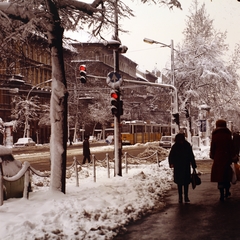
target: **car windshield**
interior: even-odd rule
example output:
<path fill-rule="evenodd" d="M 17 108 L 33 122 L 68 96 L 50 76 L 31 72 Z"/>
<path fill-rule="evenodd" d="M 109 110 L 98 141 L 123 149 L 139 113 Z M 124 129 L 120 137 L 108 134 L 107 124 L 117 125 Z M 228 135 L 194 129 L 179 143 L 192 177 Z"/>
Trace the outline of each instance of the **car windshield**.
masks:
<path fill-rule="evenodd" d="M 171 136 L 163 136 L 161 140 L 164 141 L 171 141 Z"/>

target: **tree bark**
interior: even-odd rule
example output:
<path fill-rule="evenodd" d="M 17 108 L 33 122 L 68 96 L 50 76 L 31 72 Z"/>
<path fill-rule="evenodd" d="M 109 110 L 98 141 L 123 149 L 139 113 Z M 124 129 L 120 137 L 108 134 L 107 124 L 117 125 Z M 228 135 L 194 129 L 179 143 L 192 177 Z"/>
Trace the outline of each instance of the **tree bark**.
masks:
<path fill-rule="evenodd" d="M 49 20 L 50 18 L 48 33 L 48 40 L 51 51 L 52 69 L 52 91 L 50 105 L 51 134 L 50 146 L 51 162 L 51 190 L 61 190 L 61 192 L 65 193 L 66 186 L 66 161 L 67 141 L 68 137 L 67 122 L 68 107 L 67 102 L 68 96 L 66 80 L 65 75 L 62 42 L 64 29 L 61 27 L 61 23 L 57 8 L 51 0 L 47 0 L 48 7 L 50 14 Z"/>

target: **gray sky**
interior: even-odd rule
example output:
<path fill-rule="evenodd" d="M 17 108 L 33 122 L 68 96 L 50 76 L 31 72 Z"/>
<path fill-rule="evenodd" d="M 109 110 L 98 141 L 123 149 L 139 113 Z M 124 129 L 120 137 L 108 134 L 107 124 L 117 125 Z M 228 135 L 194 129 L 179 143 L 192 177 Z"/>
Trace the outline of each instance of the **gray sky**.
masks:
<path fill-rule="evenodd" d="M 129 31 L 129 33 L 120 34 L 120 37 L 122 44 L 128 46 L 128 51 L 125 55 L 140 65 L 140 69 L 152 70 L 156 66 L 161 70 L 165 67 L 167 62 L 170 63 L 170 56 L 171 52 L 170 48 L 160 48 L 160 45 L 155 44 L 151 45 L 143 42 L 144 37 L 149 38 L 166 44 L 170 44 L 172 38 L 174 41 L 174 45 L 183 42 L 183 35 L 182 33 L 186 25 L 187 15 L 189 15 L 189 9 L 192 3 L 192 0 L 181 0 L 183 10 L 182 11 L 178 9 L 170 10 L 166 7 L 158 7 L 157 5 L 141 4 L 139 0 L 133 2 L 129 0 L 124 0 L 134 11 L 136 17 L 129 20 L 120 21 L 119 24 L 121 24 L 123 28 Z M 209 14 L 210 18 L 214 20 L 213 25 L 216 30 L 227 31 L 227 38 L 226 43 L 230 44 L 230 49 L 233 50 L 235 44 L 240 42 L 240 30 L 239 26 L 240 20 L 240 3 L 236 0 L 198 0 L 200 4 L 205 3 L 207 13 Z"/>

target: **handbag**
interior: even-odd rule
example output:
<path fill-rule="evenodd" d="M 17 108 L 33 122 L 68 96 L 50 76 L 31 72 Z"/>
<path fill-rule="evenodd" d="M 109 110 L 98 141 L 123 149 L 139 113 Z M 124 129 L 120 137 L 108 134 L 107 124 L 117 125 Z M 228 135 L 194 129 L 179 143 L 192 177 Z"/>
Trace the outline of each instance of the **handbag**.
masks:
<path fill-rule="evenodd" d="M 240 181 L 240 165 L 238 163 L 234 163 L 236 175 L 237 177 L 237 181 Z"/>
<path fill-rule="evenodd" d="M 232 177 L 231 182 L 232 184 L 236 184 L 237 180 L 236 170 L 235 165 L 234 163 L 231 164 L 232 172 Z"/>
<path fill-rule="evenodd" d="M 193 169 L 193 171 L 191 175 L 191 181 L 193 190 L 194 188 L 195 190 L 196 186 L 201 184 L 201 177 L 200 179 L 198 172 L 197 174 L 196 169 Z"/>

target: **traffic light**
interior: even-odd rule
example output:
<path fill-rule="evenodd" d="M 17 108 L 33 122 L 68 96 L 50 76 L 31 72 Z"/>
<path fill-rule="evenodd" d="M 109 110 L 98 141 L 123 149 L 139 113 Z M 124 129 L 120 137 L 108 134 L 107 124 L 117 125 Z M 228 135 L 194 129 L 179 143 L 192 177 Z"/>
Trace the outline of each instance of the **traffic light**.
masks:
<path fill-rule="evenodd" d="M 111 91 L 111 105 L 112 105 L 111 109 L 112 115 L 117 116 L 118 116 L 118 112 L 119 98 L 119 92 L 115 90 Z"/>
<path fill-rule="evenodd" d="M 180 125 L 179 113 L 172 114 L 173 116 L 173 121 L 178 125 Z"/>
<path fill-rule="evenodd" d="M 86 65 L 81 65 L 79 66 L 80 74 L 80 79 L 81 83 L 86 83 Z"/>
<path fill-rule="evenodd" d="M 190 114 L 189 116 L 189 111 L 186 107 L 184 110 L 186 118 L 189 118 Z"/>
<path fill-rule="evenodd" d="M 123 101 L 121 100 L 120 99 L 119 109 L 118 113 L 119 111 L 119 116 L 123 115 Z"/>
<path fill-rule="evenodd" d="M 120 92 L 117 90 L 112 90 L 111 93 L 111 106 L 112 104 L 111 110 L 112 114 L 117 117 L 123 115 L 123 102 L 124 101 L 120 100 Z"/>

